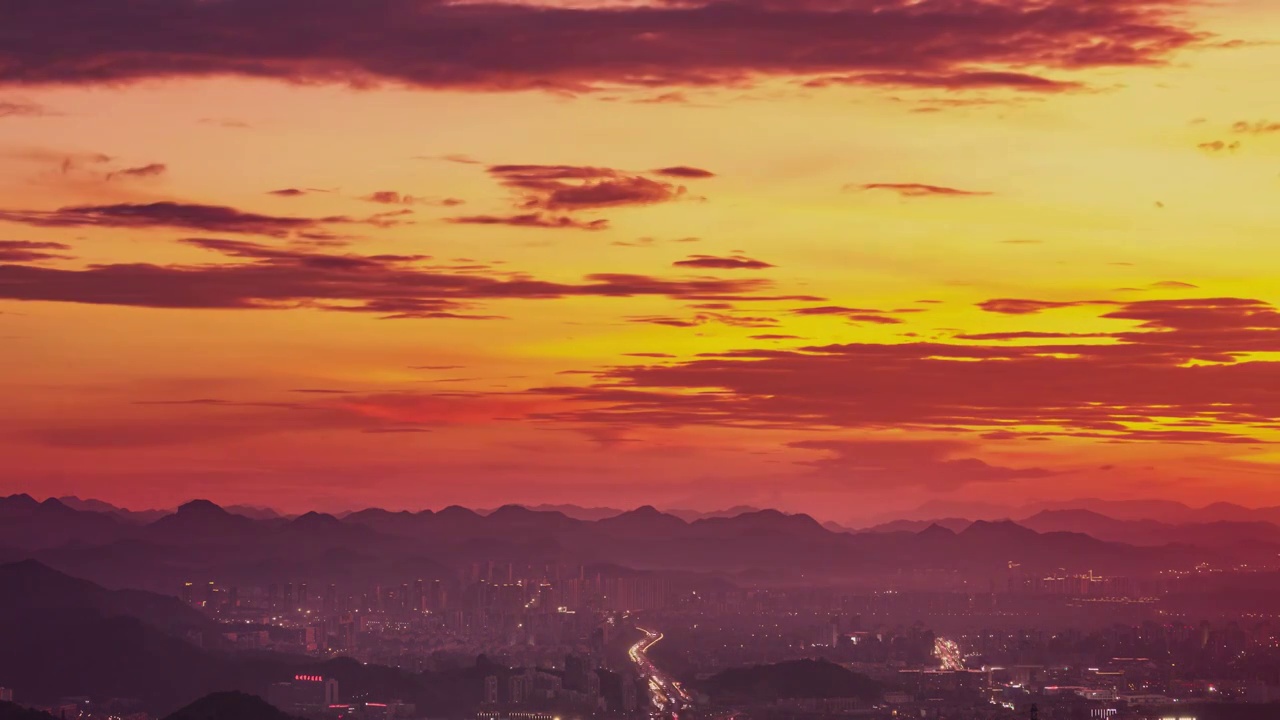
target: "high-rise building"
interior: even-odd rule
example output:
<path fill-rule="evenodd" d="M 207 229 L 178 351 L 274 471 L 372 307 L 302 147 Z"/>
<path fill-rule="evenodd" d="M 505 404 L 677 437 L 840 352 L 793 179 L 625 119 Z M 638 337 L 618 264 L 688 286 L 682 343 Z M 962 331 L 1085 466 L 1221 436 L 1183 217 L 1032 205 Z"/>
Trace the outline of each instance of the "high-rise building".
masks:
<path fill-rule="evenodd" d="M 498 703 L 498 676 L 487 676 L 485 679 L 484 702 L 490 704 L 494 704 Z"/>
<path fill-rule="evenodd" d="M 185 604 L 190 605 L 194 604 L 194 599 L 193 582 L 185 582 L 181 591 L 181 599 Z"/>
<path fill-rule="evenodd" d="M 622 684 L 622 707 L 624 712 L 631 713 L 636 711 L 638 707 L 638 695 L 635 682 L 632 678 L 624 677 Z"/>
<path fill-rule="evenodd" d="M 336 679 L 315 675 L 298 674 L 292 681 L 276 683 L 270 686 L 267 698 L 268 702 L 284 712 L 297 715 L 312 714 L 326 710 L 329 706 L 339 704 L 338 683 Z"/>
<path fill-rule="evenodd" d="M 514 675 L 508 679 L 508 702 L 515 704 L 519 704 L 525 701 L 524 682 L 525 678 L 521 675 Z"/>
<path fill-rule="evenodd" d="M 352 650 L 356 648 L 356 624 L 354 615 L 347 613 L 339 618 L 337 625 L 337 647 L 346 650 Z"/>

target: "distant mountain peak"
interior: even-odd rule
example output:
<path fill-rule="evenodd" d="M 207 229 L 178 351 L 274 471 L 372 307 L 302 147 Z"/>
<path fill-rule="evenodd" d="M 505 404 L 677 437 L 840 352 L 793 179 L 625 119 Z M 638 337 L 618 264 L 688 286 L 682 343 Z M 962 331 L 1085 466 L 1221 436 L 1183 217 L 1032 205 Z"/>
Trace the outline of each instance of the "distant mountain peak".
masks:
<path fill-rule="evenodd" d="M 33 508 L 40 505 L 31 495 L 24 493 L 7 496 L 9 497 L 0 498 L 0 503 L 16 507 Z"/>
<path fill-rule="evenodd" d="M 451 505 L 435 513 L 436 517 L 444 519 L 453 518 L 473 518 L 479 515 L 472 510 L 459 505 Z"/>
<path fill-rule="evenodd" d="M 537 512 L 519 504 L 506 504 L 492 511 L 488 517 L 522 517 L 537 514 Z"/>
<path fill-rule="evenodd" d="M 72 510 L 69 506 L 62 502 L 58 498 L 50 497 L 39 504 L 43 509 L 52 510 Z"/>
<path fill-rule="evenodd" d="M 597 521 L 601 527 L 609 527 L 643 529 L 670 528 L 682 527 L 687 524 L 684 520 L 674 515 L 663 512 L 650 505 L 646 505 Z"/>
<path fill-rule="evenodd" d="M 230 513 L 220 506 L 206 499 L 195 499 L 183 504 L 177 508 L 176 514 L 184 516 L 191 516 L 230 515 Z"/>
<path fill-rule="evenodd" d="M 219 692 L 202 697 L 189 705 L 167 716 L 164 720 L 212 720 L 218 718 L 235 718 L 239 720 L 295 720 L 294 718 L 271 705 L 259 697 L 238 692 Z"/>
<path fill-rule="evenodd" d="M 943 526 L 937 523 L 932 523 L 926 528 L 916 534 L 920 537 L 927 538 L 953 538 L 958 534 L 951 529 Z"/>
<path fill-rule="evenodd" d="M 310 511 L 296 518 L 289 523 L 294 526 L 313 527 L 332 527 L 340 524 L 340 520 L 332 514 Z"/>
<path fill-rule="evenodd" d="M 962 537 L 997 537 L 1020 538 L 1038 535 L 1035 531 L 1018 524 L 1010 519 L 993 521 L 981 520 L 976 521 L 958 535 Z"/>

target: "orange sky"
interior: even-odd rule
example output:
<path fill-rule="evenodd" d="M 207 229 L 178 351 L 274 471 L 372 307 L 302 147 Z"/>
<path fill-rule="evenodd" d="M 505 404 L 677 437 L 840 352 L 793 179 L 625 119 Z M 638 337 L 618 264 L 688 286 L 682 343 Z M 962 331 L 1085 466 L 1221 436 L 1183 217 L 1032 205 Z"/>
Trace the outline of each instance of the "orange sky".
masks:
<path fill-rule="evenodd" d="M 297 510 L 551 502 L 708 508 L 753 502 L 847 522 L 940 499 L 1004 502 L 1083 496 L 1277 504 L 1280 425 L 1280 109 L 1278 8 L 1266 0 L 1212 4 L 1178 0 L 861 0 L 468 4 L 428 0 L 333 1 L 319 10 L 301 0 L 46 0 L 33 10 L 0 7 L 0 494 L 91 495 L 134 507 L 171 505 L 194 496 Z"/>

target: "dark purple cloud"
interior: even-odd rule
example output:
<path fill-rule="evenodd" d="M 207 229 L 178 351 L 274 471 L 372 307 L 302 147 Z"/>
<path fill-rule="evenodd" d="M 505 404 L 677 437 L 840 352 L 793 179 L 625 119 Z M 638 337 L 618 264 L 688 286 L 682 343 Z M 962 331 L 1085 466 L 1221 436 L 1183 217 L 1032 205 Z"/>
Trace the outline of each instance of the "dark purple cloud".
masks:
<path fill-rule="evenodd" d="M 652 324 L 683 328 L 691 328 L 709 324 L 720 324 L 733 327 L 760 328 L 776 327 L 779 321 L 771 317 L 747 316 L 715 312 L 701 312 L 691 317 L 683 318 L 664 316 L 639 316 L 628 318 L 630 322 L 645 324 Z"/>
<path fill-rule="evenodd" d="M 608 229 L 609 223 L 606 219 L 582 220 L 567 216 L 556 216 L 540 213 L 523 213 L 521 214 L 504 216 L 498 215 L 478 215 L 449 218 L 449 222 L 457 224 L 492 225 L 552 229 L 575 229 L 593 231 Z"/>
<path fill-rule="evenodd" d="M 855 188 L 863 190 L 882 190 L 894 192 L 904 197 L 949 196 L 953 197 L 974 196 L 987 196 L 993 193 L 982 191 L 972 191 L 943 186 L 918 183 L 871 183 L 858 186 L 847 186 L 851 188 Z"/>
<path fill-rule="evenodd" d="M 608 219 L 581 219 L 573 213 L 623 206 L 658 204 L 679 199 L 686 195 L 685 187 L 606 167 L 558 165 L 505 164 L 487 166 L 487 172 L 502 185 L 515 193 L 514 207 L 519 211 L 510 215 L 487 214 L 449 218 L 449 223 L 468 224 L 507 225 L 517 227 L 595 230 L 607 229 Z M 683 171 L 694 170 L 690 168 L 678 168 Z"/>
<path fill-rule="evenodd" d="M 167 173 L 167 165 L 160 163 L 151 163 L 146 165 L 131 167 L 116 171 L 109 172 L 105 178 L 109 181 L 118 177 L 131 178 L 139 178 L 156 177 Z"/>
<path fill-rule="evenodd" d="M 517 273 L 489 274 L 470 268 L 460 272 L 449 266 L 431 265 L 427 256 L 334 254 L 220 238 L 188 238 L 183 243 L 221 254 L 223 262 L 200 265 L 162 265 L 135 263 L 94 265 L 81 269 L 57 269 L 18 264 L 0 264 L 0 299 L 67 302 L 165 308 L 277 309 L 306 308 L 331 311 L 369 313 L 396 318 L 492 319 L 498 316 L 476 313 L 475 308 L 490 300 L 546 300 L 577 296 L 594 297 L 658 296 L 690 301 L 771 301 L 780 299 L 765 293 L 771 283 L 758 279 L 671 279 L 629 274 L 592 274 L 576 284 L 545 281 Z M 24 252 L 60 248 L 17 248 Z"/>
<path fill-rule="evenodd" d="M 974 72 L 939 73 L 917 72 L 889 72 L 842 76 L 832 76 L 816 78 L 805 83 L 806 87 L 825 87 L 831 85 L 880 85 L 955 90 L 1002 88 L 1033 92 L 1063 92 L 1082 89 L 1083 85 L 1077 82 L 1054 80 L 1039 76 L 1016 72 Z"/>
<path fill-rule="evenodd" d="M 541 209 L 555 211 L 572 211 L 630 205 L 645 205 L 671 201 L 686 194 L 682 187 L 609 168 L 584 166 L 550 165 L 493 165 L 487 171 L 503 185 L 514 190 L 521 195 L 520 207 L 526 209 Z"/>
<path fill-rule="evenodd" d="M 1051 72 L 1103 66 L 1159 65 L 1173 53 L 1204 39 L 1179 13 L 1190 0 L 1044 0 L 1030 5 L 1022 0 L 695 0 L 617 6 L 569 7 L 556 5 L 452 3 L 441 0 L 46 0 L 0 4 L 0 84 L 108 83 L 147 78 L 235 75 L 291 81 L 336 82 L 364 86 L 385 82 L 417 87 L 497 91 L 533 89 L 584 90 L 606 84 L 654 89 L 739 83 L 760 76 L 845 76 L 870 85 L 905 83 L 955 89 L 978 86 L 1037 91 L 1065 81 L 1025 73 L 1029 65 Z"/>
<path fill-rule="evenodd" d="M 463 200 L 455 198 L 432 199 L 405 194 L 394 191 L 385 190 L 374 192 L 361 198 L 366 201 L 380 204 L 395 205 L 435 205 L 450 207 L 465 204 Z"/>
<path fill-rule="evenodd" d="M 69 259 L 65 252 L 71 250 L 70 246 L 61 243 L 51 242 L 0 240 L 0 262 L 9 263 L 26 263 L 46 260 Z"/>
<path fill-rule="evenodd" d="M 715 177 L 715 173 L 704 169 L 686 166 L 674 166 L 655 170 L 654 169 L 653 174 L 668 177 L 690 179 L 702 179 Z"/>
<path fill-rule="evenodd" d="M 730 256 L 694 255 L 682 260 L 674 262 L 672 266 L 681 267 L 688 267 L 706 269 L 737 269 L 756 270 L 774 268 L 772 264 L 760 260 L 738 255 Z"/>
<path fill-rule="evenodd" d="M 71 206 L 52 211 L 14 210 L 0 210 L 0 221 L 18 223 L 41 227 L 181 228 L 220 232 L 282 236 L 294 231 L 312 228 L 323 222 L 350 222 L 347 218 L 337 217 L 318 219 L 267 215 L 242 211 L 231 207 L 171 202 L 156 202 L 147 204 L 124 204 Z"/>

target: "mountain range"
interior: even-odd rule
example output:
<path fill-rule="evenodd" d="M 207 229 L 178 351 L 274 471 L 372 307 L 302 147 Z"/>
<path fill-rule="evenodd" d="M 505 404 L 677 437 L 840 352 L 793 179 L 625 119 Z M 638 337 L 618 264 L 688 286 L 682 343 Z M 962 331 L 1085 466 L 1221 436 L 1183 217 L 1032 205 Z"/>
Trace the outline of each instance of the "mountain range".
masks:
<path fill-rule="evenodd" d="M 269 685 L 303 673 L 337 678 L 347 693 L 402 698 L 426 710 L 457 716 L 480 699 L 484 676 L 494 671 L 478 666 L 434 673 L 414 673 L 343 658 L 327 660 L 267 653 L 237 654 L 220 650 L 216 630 L 198 636 L 165 620 L 194 614 L 193 622 L 207 623 L 200 614 L 172 598 L 143 591 L 115 591 L 63 574 L 36 561 L 0 565 L 0 672 L 7 686 L 20 688 L 25 702 L 50 703 L 63 696 L 82 695 L 98 698 L 133 698 L 153 713 L 167 713 L 210 693 L 233 690 L 265 697 Z M 190 707 L 177 718 L 241 718 L 222 712 L 227 704 L 255 711 L 246 717 L 274 717 L 255 701 L 227 697 L 210 699 L 211 708 Z M 201 711 L 223 708 L 212 715 Z"/>
<path fill-rule="evenodd" d="M 475 562 L 513 563 L 521 566 L 580 565 L 644 572 L 677 572 L 752 584 L 790 584 L 802 579 L 871 583 L 906 571 L 935 570 L 974 580 L 993 578 L 1013 563 L 1034 571 L 1069 570 L 1141 575 L 1167 568 L 1189 568 L 1200 562 L 1233 563 L 1270 560 L 1280 548 L 1280 528 L 1264 521 L 1226 521 L 1177 525 L 1155 520 L 1121 520 L 1085 510 L 1041 511 L 1018 522 L 975 520 L 901 521 L 857 532 L 822 524 L 807 515 L 757 509 L 689 520 L 646 506 L 595 520 L 578 519 L 563 512 L 508 505 L 483 513 L 457 506 L 417 512 L 368 509 L 339 516 L 314 512 L 294 517 L 249 517 L 205 500 L 194 500 L 148 523 L 94 510 L 78 510 L 60 500 L 18 495 L 0 499 L 0 561 L 33 558 L 66 572 L 113 587 L 145 587 L 171 592 L 184 581 L 215 579 L 223 584 L 252 586 L 287 581 L 369 584 L 412 578 L 452 578 Z"/>

